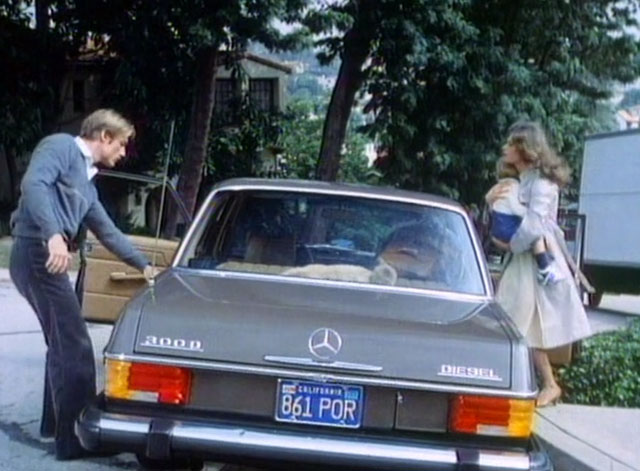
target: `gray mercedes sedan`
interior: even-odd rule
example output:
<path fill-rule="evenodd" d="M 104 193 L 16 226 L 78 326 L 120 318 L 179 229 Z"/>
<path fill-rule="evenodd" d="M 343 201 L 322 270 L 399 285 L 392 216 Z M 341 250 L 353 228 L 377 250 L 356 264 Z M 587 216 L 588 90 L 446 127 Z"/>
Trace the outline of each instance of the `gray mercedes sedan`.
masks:
<path fill-rule="evenodd" d="M 272 464 L 298 468 L 309 466 L 401 470 L 552 470 L 552 464 L 532 432 L 537 391 L 530 351 L 494 298 L 486 263 L 471 222 L 462 207 L 449 199 L 391 189 L 304 181 L 240 179 L 220 183 L 208 196 L 165 270 L 152 286 L 138 290 L 122 309 L 105 352 L 105 385 L 103 393 L 80 417 L 75 428 L 83 446 L 90 450 L 133 451 L 142 465 L 150 468 L 201 467 L 203 460 Z M 126 274 L 111 272 L 110 283 L 128 279 Z M 99 258 L 101 251 L 95 247 L 89 253 Z M 107 305 L 93 302 L 93 310 Z"/>

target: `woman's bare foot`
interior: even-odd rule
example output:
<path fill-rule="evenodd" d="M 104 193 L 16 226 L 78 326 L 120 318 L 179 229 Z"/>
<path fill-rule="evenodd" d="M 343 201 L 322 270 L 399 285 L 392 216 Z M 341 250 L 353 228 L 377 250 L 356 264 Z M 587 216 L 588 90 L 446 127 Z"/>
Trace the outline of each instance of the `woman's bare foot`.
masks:
<path fill-rule="evenodd" d="M 562 391 L 556 383 L 552 385 L 543 387 L 538 396 L 536 404 L 537 404 L 537 407 L 544 407 L 555 404 L 561 397 Z"/>

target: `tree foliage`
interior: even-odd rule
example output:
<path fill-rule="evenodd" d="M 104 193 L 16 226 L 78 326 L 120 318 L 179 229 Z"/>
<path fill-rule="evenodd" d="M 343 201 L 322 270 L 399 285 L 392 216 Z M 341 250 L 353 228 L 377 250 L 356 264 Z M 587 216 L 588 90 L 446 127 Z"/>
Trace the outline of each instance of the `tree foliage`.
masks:
<path fill-rule="evenodd" d="M 380 148 L 379 168 L 388 184 L 446 194 L 469 202 L 478 201 L 492 179 L 492 167 L 509 124 L 522 117 L 540 120 L 550 133 L 554 144 L 571 161 L 577 174 L 584 135 L 603 125 L 604 103 L 615 83 L 634 81 L 639 71 L 637 43 L 631 32 L 635 29 L 638 0 L 586 0 L 582 2 L 550 0 L 442 0 L 342 0 L 334 2 L 311 2 L 307 0 L 223 1 L 65 0 L 41 0 L 52 16 L 48 29 L 33 30 L 27 12 L 34 0 L 0 0 L 0 45 L 5 53 L 0 56 L 2 70 L 21 71 L 0 76 L 1 138 L 5 147 L 29 149 L 44 131 L 46 117 L 56 115 L 59 66 L 82 50 L 89 36 L 93 52 L 110 65 L 111 75 L 105 75 L 103 105 L 115 107 L 132 117 L 138 130 L 139 158 L 130 162 L 131 169 L 149 168 L 166 150 L 168 123 L 175 118 L 177 126 L 176 148 L 181 149 L 171 169 L 177 172 L 186 161 L 190 166 L 182 181 L 193 183 L 193 175 L 200 177 L 205 161 L 211 170 L 225 165 L 207 158 L 213 80 L 198 78 L 207 52 L 228 51 L 214 60 L 217 66 L 254 41 L 278 50 L 304 43 L 307 33 L 318 33 L 319 55 L 326 65 L 339 58 L 341 66 L 336 89 L 341 88 L 324 121 L 310 117 L 284 129 L 279 141 L 289 139 L 305 151 L 287 158 L 292 162 L 302 162 L 293 174 L 311 177 L 317 123 L 325 125 L 320 166 L 327 158 L 336 160 L 325 173 L 335 179 L 369 178 L 349 167 L 353 161 L 343 160 L 357 140 L 349 121 L 352 105 L 363 101 L 375 119 L 362 129 Z M 315 83 L 302 77 L 293 85 L 306 97 L 319 93 Z M 294 22 L 304 16 L 303 26 L 283 35 L 274 21 Z M 191 113 L 192 106 L 207 102 L 198 113 Z"/>
<path fill-rule="evenodd" d="M 24 159 L 44 134 L 54 130 L 52 125 L 60 114 L 63 104 L 61 97 L 62 84 L 66 71 L 66 62 L 72 50 L 76 47 L 73 36 L 69 36 L 64 26 L 54 23 L 41 22 L 36 29 L 31 26 L 32 19 L 28 12 L 33 2 L 16 0 L 0 0 L 0 76 L 0 173 L 0 235 L 12 211 L 17 203 L 19 185 Z M 50 1 L 53 6 L 58 1 Z"/>
<path fill-rule="evenodd" d="M 74 45 L 72 38 L 66 37 L 64 27 L 56 25 L 46 30 L 37 31 L 29 26 L 30 20 L 28 10 L 32 2 L 4 0 L 0 1 L 0 71 L 0 145 L 14 158 L 32 149 L 35 144 L 49 128 L 53 118 L 57 116 L 61 109 L 60 96 L 61 83 L 65 72 L 65 61 Z"/>
<path fill-rule="evenodd" d="M 235 117 L 233 126 L 225 125 L 225 117 L 217 116 L 214 120 L 207 161 L 205 183 L 205 191 L 214 183 L 227 178 L 238 177 L 265 177 L 313 179 L 321 138 L 323 121 L 322 116 L 327 105 L 313 100 L 294 100 L 284 113 L 269 113 L 258 110 L 252 105 L 247 96 L 243 96 L 235 105 L 229 113 Z M 339 176 L 340 181 L 373 183 L 377 181 L 378 173 L 369 167 L 365 151 L 366 138 L 355 130 L 356 124 L 352 123 L 348 131 L 343 151 L 343 164 Z"/>
<path fill-rule="evenodd" d="M 241 177 L 274 176 L 263 173 L 263 160 L 268 155 L 272 155 L 282 134 L 282 118 L 279 113 L 262 111 L 253 106 L 248 96 L 244 95 L 230 112 L 235 118 L 232 126 L 227 125 L 227 116 L 219 116 L 214 117 L 208 155 L 206 165 L 206 183 L 211 184 L 228 178 Z"/>
<path fill-rule="evenodd" d="M 619 109 L 625 109 L 633 107 L 640 105 L 640 88 L 634 88 L 624 91 L 623 97 L 618 106 Z"/>
<path fill-rule="evenodd" d="M 366 131 L 379 142 L 383 152 L 379 163 L 387 181 L 398 186 L 441 193 L 468 201 L 478 201 L 492 179 L 492 168 L 509 124 L 522 117 L 540 120 L 548 130 L 556 147 L 578 171 L 583 136 L 598 127 L 599 103 L 609 97 L 614 83 L 633 81 L 639 74 L 638 45 L 631 31 L 636 27 L 637 1 L 589 0 L 581 2 L 492 0 L 481 2 L 469 0 L 448 0 L 436 3 L 425 0 L 377 2 L 350 0 L 329 6 L 328 21 L 340 34 L 323 39 L 320 45 L 326 58 L 347 54 L 345 32 L 355 27 L 354 14 L 366 8 L 379 19 L 371 27 L 374 31 L 367 60 L 363 65 L 361 95 L 372 97 L 366 108 L 375 112 L 375 120 Z"/>
<path fill-rule="evenodd" d="M 378 26 L 383 19 L 380 6 L 389 4 L 386 0 L 354 0 L 349 2 L 328 4 L 316 10 L 312 9 L 305 19 L 310 30 L 316 33 L 323 33 L 327 31 L 339 31 L 338 35 L 326 37 L 318 42 L 326 49 L 319 56 L 322 62 L 330 63 L 338 54 L 341 59 L 340 66 L 324 121 L 323 134 L 316 171 L 316 178 L 324 180 L 335 180 L 338 174 L 342 148 L 351 111 L 356 99 L 356 94 L 367 78 L 367 74 L 363 67 L 378 33 Z"/>
<path fill-rule="evenodd" d="M 321 145 L 324 116 L 326 112 L 326 103 L 316 100 L 309 100 L 299 99 L 291 103 L 282 120 L 282 136 L 279 142 L 282 149 L 285 171 L 284 176 L 291 178 L 314 179 L 319 150 Z M 365 149 L 367 138 L 357 131 L 358 123 L 352 119 L 347 129 L 345 142 L 341 150 L 341 167 L 337 176 L 337 180 L 349 182 L 377 183 L 379 179 L 379 174 L 376 170 L 369 167 Z"/>

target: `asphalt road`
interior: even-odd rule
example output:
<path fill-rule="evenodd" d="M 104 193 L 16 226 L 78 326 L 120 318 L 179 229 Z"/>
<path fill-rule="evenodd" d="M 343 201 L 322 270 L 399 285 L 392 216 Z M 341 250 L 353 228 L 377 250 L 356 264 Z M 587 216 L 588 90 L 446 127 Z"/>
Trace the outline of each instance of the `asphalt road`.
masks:
<path fill-rule="evenodd" d="M 135 470 L 140 469 L 133 454 L 124 453 L 113 457 L 61 462 L 55 460 L 52 439 L 41 439 L 38 432 L 41 408 L 45 350 L 45 344 L 36 318 L 25 301 L 17 292 L 8 278 L 7 270 L 0 269 L 0 470 L 23 471 L 43 470 L 58 471 L 80 471 Z M 97 363 L 101 362 L 101 352 L 108 339 L 111 330 L 110 326 L 91 324 L 89 328 L 95 349 Z M 219 470 L 223 465 L 208 462 L 205 469 L 209 471 Z M 103 378 L 99 376 L 97 386 L 102 387 Z M 102 369 L 98 366 L 97 371 L 101 373 Z"/>
<path fill-rule="evenodd" d="M 41 409 L 42 385 L 44 369 L 45 345 L 36 318 L 23 298 L 19 296 L 9 279 L 7 269 L 0 269 L 0 470 L 25 471 L 40 470 L 63 471 L 84 470 L 95 471 L 139 469 L 133 454 L 121 454 L 114 457 L 65 462 L 57 462 L 54 457 L 52 440 L 40 439 L 38 432 Z M 628 322 L 628 318 L 613 311 L 592 311 L 588 313 L 595 331 L 601 331 L 620 327 Z M 97 362 L 101 362 L 101 352 L 110 334 L 111 326 L 91 324 L 89 328 L 93 341 Z M 207 462 L 206 470 L 219 470 L 223 465 Z M 99 390 L 102 386 L 102 377 L 98 377 Z M 98 364 L 97 372 L 102 371 Z"/>

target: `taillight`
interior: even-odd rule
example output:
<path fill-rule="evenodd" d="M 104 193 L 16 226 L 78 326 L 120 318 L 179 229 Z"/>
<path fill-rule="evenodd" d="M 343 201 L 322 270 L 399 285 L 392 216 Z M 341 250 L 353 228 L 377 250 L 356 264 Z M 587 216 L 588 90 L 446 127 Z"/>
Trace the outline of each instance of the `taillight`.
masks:
<path fill-rule="evenodd" d="M 175 404 L 184 404 L 189 400 L 192 378 L 192 373 L 189 369 L 169 366 L 145 363 L 134 363 L 117 360 L 106 359 L 105 394 L 111 398 L 126 399 Z"/>
<path fill-rule="evenodd" d="M 536 401 L 471 395 L 458 395 L 452 399 L 449 412 L 449 430 L 453 432 L 526 438 L 531 435 Z"/>

